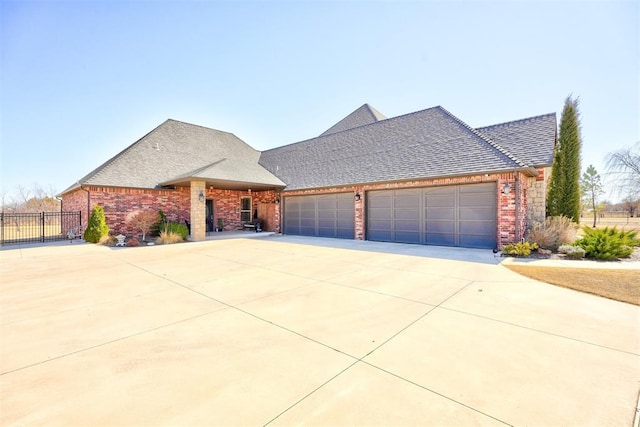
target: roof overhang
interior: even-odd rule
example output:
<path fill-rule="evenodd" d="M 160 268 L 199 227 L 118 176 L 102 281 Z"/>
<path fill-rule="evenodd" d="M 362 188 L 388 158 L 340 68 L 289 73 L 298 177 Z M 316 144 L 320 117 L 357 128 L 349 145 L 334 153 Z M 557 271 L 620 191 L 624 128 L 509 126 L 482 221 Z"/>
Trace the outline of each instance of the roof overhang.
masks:
<path fill-rule="evenodd" d="M 160 187 L 190 187 L 192 181 L 203 181 L 206 183 L 206 187 L 218 189 L 231 190 L 245 191 L 249 189 L 257 191 L 261 191 L 282 189 L 286 186 L 269 183 L 224 180 L 218 179 L 208 179 L 200 177 L 182 177 L 180 178 L 160 183 Z"/>

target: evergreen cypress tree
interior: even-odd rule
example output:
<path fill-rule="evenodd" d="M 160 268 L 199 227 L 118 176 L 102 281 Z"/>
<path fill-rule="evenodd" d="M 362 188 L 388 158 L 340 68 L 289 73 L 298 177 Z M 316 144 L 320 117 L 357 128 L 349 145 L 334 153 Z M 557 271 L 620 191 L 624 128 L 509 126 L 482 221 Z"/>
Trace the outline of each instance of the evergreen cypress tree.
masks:
<path fill-rule="evenodd" d="M 556 216 L 563 215 L 571 219 L 575 222 L 579 222 L 580 204 L 580 165 L 581 143 L 578 103 L 578 99 L 573 99 L 569 96 L 565 101 L 560 123 L 559 135 L 557 143 L 547 201 L 547 216 Z"/>

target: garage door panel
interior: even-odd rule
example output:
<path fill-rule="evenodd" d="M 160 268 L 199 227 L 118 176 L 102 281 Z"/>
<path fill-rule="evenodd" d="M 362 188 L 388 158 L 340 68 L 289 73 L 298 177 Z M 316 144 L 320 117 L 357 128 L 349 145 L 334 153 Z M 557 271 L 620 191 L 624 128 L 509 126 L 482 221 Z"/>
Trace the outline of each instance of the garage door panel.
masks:
<path fill-rule="evenodd" d="M 318 196 L 317 202 L 317 206 L 318 210 L 335 210 L 337 207 L 337 200 L 333 197 L 322 196 Z"/>
<path fill-rule="evenodd" d="M 431 208 L 431 207 L 426 210 L 426 218 L 430 220 L 450 220 L 451 218 L 455 218 L 455 209 L 439 207 L 437 208 Z"/>
<path fill-rule="evenodd" d="M 462 222 L 459 226 L 459 232 L 462 234 L 474 234 L 485 235 L 485 236 L 493 234 L 493 226 L 485 222 Z"/>
<path fill-rule="evenodd" d="M 317 214 L 318 220 L 328 220 L 335 221 L 336 215 L 336 211 L 332 210 L 318 210 Z"/>
<path fill-rule="evenodd" d="M 487 200 L 487 194 L 479 194 L 476 193 L 472 194 L 468 194 L 463 197 L 460 197 L 460 206 L 463 207 L 491 206 L 492 205 L 491 201 Z"/>
<path fill-rule="evenodd" d="M 430 245 L 449 246 L 456 246 L 456 239 L 454 234 L 450 233 L 449 234 L 443 233 L 434 233 L 426 235 L 426 243 Z"/>
<path fill-rule="evenodd" d="M 477 207 L 472 209 L 468 208 L 461 208 L 459 211 L 459 216 L 460 220 L 476 220 L 487 221 L 487 218 L 491 218 L 494 213 L 494 208 Z"/>
<path fill-rule="evenodd" d="M 394 242 L 405 243 L 413 243 L 417 244 L 421 243 L 421 237 L 420 233 L 416 233 L 401 231 L 396 230 Z"/>
<path fill-rule="evenodd" d="M 427 208 L 435 208 L 439 207 L 448 208 L 455 208 L 455 200 L 454 195 L 448 195 L 435 196 L 425 195 L 425 203 Z"/>
<path fill-rule="evenodd" d="M 354 202 L 352 193 L 299 196 L 286 197 L 284 204 L 284 230 L 285 234 L 309 236 L 334 237 L 354 238 Z"/>
<path fill-rule="evenodd" d="M 398 220 L 408 220 L 419 221 L 420 217 L 420 213 L 419 210 L 396 210 L 395 213 L 395 219 Z"/>
<path fill-rule="evenodd" d="M 395 221 L 395 230 L 398 231 L 407 231 L 419 233 L 420 231 L 420 226 L 418 222 L 412 221 Z"/>
<path fill-rule="evenodd" d="M 455 233 L 455 221 L 426 221 L 426 230 L 428 230 L 428 234 L 433 233 L 447 233 L 451 234 Z"/>
<path fill-rule="evenodd" d="M 391 221 L 393 218 L 393 214 L 391 210 L 373 209 L 374 210 L 369 210 L 368 214 L 368 218 L 374 220 L 387 220 Z"/>
<path fill-rule="evenodd" d="M 495 247 L 496 234 L 496 183 L 483 183 L 411 189 L 393 190 L 381 190 L 367 193 L 367 239 L 377 240 L 452 246 L 484 247 L 489 248 Z"/>

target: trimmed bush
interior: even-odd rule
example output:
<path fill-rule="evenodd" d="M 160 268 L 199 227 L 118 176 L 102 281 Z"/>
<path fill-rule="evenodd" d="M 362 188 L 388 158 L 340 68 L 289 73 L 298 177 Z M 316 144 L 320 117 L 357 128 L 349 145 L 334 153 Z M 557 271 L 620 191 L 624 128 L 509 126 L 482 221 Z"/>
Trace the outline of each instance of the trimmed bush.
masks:
<path fill-rule="evenodd" d="M 574 245 L 561 245 L 558 249 L 559 253 L 567 255 L 568 258 L 575 259 L 580 259 L 585 257 L 586 251 L 582 247 Z"/>
<path fill-rule="evenodd" d="M 109 231 L 109 227 L 107 226 L 104 214 L 104 210 L 101 206 L 97 205 L 93 209 L 92 213 L 89 219 L 88 224 L 83 237 L 85 241 L 93 243 L 98 243 L 103 237 L 108 235 Z"/>
<path fill-rule="evenodd" d="M 525 257 L 530 255 L 532 251 L 538 249 L 538 245 L 536 243 L 524 242 L 525 243 L 517 242 L 519 243 L 510 244 L 503 247 L 502 250 L 503 255 L 512 256 L 520 256 Z"/>
<path fill-rule="evenodd" d="M 565 243 L 570 243 L 574 241 L 576 236 L 577 225 L 568 218 L 563 216 L 547 217 L 544 222 L 535 222 L 527 234 L 527 240 L 538 244 L 542 248 L 557 251 L 558 247 Z"/>
<path fill-rule="evenodd" d="M 638 239 L 636 231 L 620 231 L 613 227 L 607 227 L 600 229 L 596 229 L 585 227 L 583 229 L 584 237 L 574 243 L 585 250 L 586 257 L 601 260 L 608 260 L 629 257 L 633 252 L 633 247 L 640 245 L 640 239 Z"/>

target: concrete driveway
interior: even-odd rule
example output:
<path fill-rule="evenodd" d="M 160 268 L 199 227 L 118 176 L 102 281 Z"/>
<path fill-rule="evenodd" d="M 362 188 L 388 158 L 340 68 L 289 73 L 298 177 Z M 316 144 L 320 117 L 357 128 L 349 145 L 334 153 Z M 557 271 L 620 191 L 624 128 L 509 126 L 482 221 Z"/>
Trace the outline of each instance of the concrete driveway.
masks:
<path fill-rule="evenodd" d="M 285 237 L 241 239 L 138 248 L 106 248 L 83 243 L 0 251 L 1 294 L 0 425 L 423 425 L 632 426 L 640 383 L 640 308 L 526 279 L 499 265 L 490 251 Z"/>

